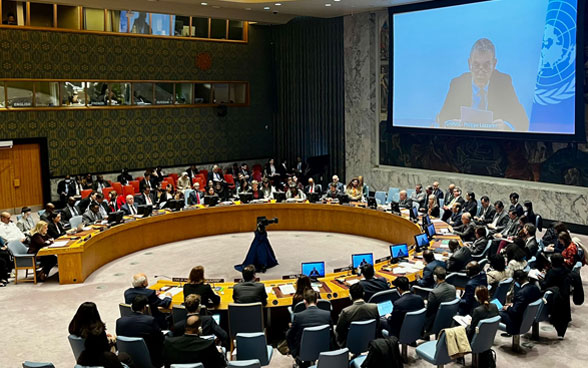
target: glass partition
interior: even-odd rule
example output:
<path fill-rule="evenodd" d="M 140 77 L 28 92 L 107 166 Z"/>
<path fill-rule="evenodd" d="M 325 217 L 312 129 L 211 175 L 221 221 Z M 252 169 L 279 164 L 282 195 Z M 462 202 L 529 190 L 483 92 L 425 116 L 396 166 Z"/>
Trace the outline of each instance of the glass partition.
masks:
<path fill-rule="evenodd" d="M 86 102 L 86 97 L 85 92 L 86 82 L 60 82 L 61 98 L 61 105 L 69 107 L 81 107 L 85 106 Z"/>
<path fill-rule="evenodd" d="M 122 82 L 114 82 L 110 84 L 110 105 L 116 106 L 131 105 L 131 84 Z"/>
<path fill-rule="evenodd" d="M 0 108 L 2 108 L 6 107 L 5 100 L 5 92 L 4 83 L 2 82 L 0 82 Z"/>
<path fill-rule="evenodd" d="M 57 5 L 57 27 L 67 29 L 80 29 L 80 22 L 79 9 L 77 6 Z"/>
<path fill-rule="evenodd" d="M 217 39 L 226 39 L 227 27 L 227 21 L 223 19 L 211 19 L 211 27 L 210 38 Z"/>
<path fill-rule="evenodd" d="M 211 99 L 211 84 L 205 83 L 197 83 L 196 85 L 195 83 L 194 99 L 194 103 L 197 104 L 209 104 Z"/>
<path fill-rule="evenodd" d="M 232 40 L 241 40 L 243 39 L 243 35 L 244 23 L 243 21 L 229 20 L 229 33 L 228 38 Z"/>
<path fill-rule="evenodd" d="M 29 3 L 30 11 L 30 26 L 39 27 L 45 27 L 49 28 L 54 26 L 53 22 L 54 18 L 54 8 L 53 4 L 39 3 Z"/>
<path fill-rule="evenodd" d="M 188 16 L 173 16 L 172 14 L 172 23 L 174 26 L 174 36 L 178 36 L 187 37 L 194 34 L 194 27 L 192 27 L 192 32 L 190 32 L 190 17 Z"/>
<path fill-rule="evenodd" d="M 59 87 L 57 82 L 35 82 L 35 106 L 40 107 L 55 107 L 59 106 Z"/>
<path fill-rule="evenodd" d="M 83 25 L 85 30 L 98 31 L 105 31 L 105 13 L 103 9 L 85 8 L 83 10 Z"/>
<path fill-rule="evenodd" d="M 170 34 L 171 25 L 170 20 L 171 18 L 169 14 L 161 14 L 151 13 L 152 31 L 152 35 L 158 35 L 169 36 Z"/>
<path fill-rule="evenodd" d="M 174 83 L 155 83 L 155 98 L 156 104 L 161 105 L 168 105 L 173 104 L 174 90 Z"/>
<path fill-rule="evenodd" d="M 209 19 L 207 18 L 198 18 L 192 17 L 192 23 L 193 29 L 192 27 L 193 33 L 190 35 L 192 36 L 200 38 L 209 38 Z"/>
<path fill-rule="evenodd" d="M 192 104 L 193 86 L 191 83 L 179 83 L 175 84 L 175 104 Z"/>
<path fill-rule="evenodd" d="M 247 85 L 243 83 L 231 83 L 229 86 L 229 103 L 236 104 L 243 104 L 247 103 Z"/>
<path fill-rule="evenodd" d="M 229 84 L 223 83 L 221 84 L 213 84 L 213 97 L 212 102 L 215 104 L 225 104 L 230 103 L 229 94 Z"/>
<path fill-rule="evenodd" d="M 10 81 L 5 83 L 7 90 L 7 101 L 6 106 L 15 108 L 32 107 L 33 105 L 33 82 L 25 81 L 27 82 L 20 82 Z"/>
<path fill-rule="evenodd" d="M 100 82 L 88 82 L 87 85 L 86 91 L 88 98 L 89 102 L 88 104 L 92 106 L 103 106 L 108 105 L 111 96 L 111 92 L 109 88 L 108 83 Z"/>
<path fill-rule="evenodd" d="M 2 25 L 24 26 L 26 17 L 26 3 L 22 1 L 3 0 L 1 1 L 2 11 Z"/>
<path fill-rule="evenodd" d="M 133 83 L 133 104 L 138 105 L 149 105 L 153 104 L 153 83 Z"/>
<path fill-rule="evenodd" d="M 127 28 L 126 32 L 130 33 L 139 34 L 151 34 L 150 19 L 150 13 L 145 12 L 127 11 L 121 11 L 121 32 L 123 32 L 123 18 L 126 18 Z"/>

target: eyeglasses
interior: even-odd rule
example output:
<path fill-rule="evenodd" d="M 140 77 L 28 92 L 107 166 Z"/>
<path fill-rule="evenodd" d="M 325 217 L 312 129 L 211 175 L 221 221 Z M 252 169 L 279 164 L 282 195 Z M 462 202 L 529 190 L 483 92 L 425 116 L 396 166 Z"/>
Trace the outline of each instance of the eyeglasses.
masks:
<path fill-rule="evenodd" d="M 474 70 L 487 71 L 491 71 L 493 67 L 493 63 L 490 61 L 489 61 L 485 63 L 479 63 L 475 62 L 471 63 L 471 69 Z"/>

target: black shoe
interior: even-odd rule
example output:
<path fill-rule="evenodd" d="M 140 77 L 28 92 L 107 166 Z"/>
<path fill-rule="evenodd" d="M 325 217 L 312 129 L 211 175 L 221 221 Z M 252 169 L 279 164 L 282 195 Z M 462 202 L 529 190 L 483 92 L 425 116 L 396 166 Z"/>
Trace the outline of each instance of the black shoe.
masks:
<path fill-rule="evenodd" d="M 504 337 L 512 337 L 512 335 L 507 333 L 501 333 L 501 336 Z"/>

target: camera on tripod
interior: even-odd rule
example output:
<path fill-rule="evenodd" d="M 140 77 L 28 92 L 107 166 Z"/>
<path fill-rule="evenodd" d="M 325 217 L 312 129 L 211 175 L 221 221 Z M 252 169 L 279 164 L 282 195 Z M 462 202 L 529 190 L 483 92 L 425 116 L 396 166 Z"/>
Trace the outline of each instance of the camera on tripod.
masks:
<path fill-rule="evenodd" d="M 265 231 L 265 227 L 271 224 L 278 224 L 278 218 L 267 219 L 265 216 L 260 216 L 262 217 L 257 217 L 257 229 L 262 232 Z"/>

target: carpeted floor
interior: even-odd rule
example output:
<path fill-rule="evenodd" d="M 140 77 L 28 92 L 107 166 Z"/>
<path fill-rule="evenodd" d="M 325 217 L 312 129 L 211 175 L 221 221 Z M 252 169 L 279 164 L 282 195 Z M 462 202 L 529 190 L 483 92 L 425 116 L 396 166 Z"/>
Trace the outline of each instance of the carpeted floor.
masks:
<path fill-rule="evenodd" d="M 232 266 L 241 263 L 254 234 L 242 233 L 196 239 L 170 244 L 138 252 L 109 263 L 95 272 L 81 285 L 59 285 L 55 276 L 44 283 L 11 284 L 0 290 L 0 320 L 5 332 L 0 357 L 0 368 L 20 367 L 24 360 L 51 361 L 57 368 L 74 366 L 75 362 L 67 340 L 67 326 L 80 303 L 88 300 L 96 302 L 109 331 L 114 334 L 115 321 L 119 316 L 118 303 L 122 301 L 123 291 L 130 286 L 131 275 L 138 272 L 146 272 L 150 278 L 150 283 L 156 282 L 155 278 L 186 277 L 193 266 L 200 264 L 206 266 L 206 277 L 232 279 L 239 276 Z M 359 237 L 336 234 L 301 232 L 270 232 L 269 236 L 280 265 L 261 275 L 262 279 L 276 279 L 286 274 L 299 273 L 300 262 L 325 260 L 328 273 L 334 268 L 349 265 L 351 253 L 373 252 L 376 259 L 388 255 L 388 243 Z M 584 341 L 588 340 L 588 332 L 584 332 L 588 315 L 588 308 L 584 306 L 573 306 L 573 320 L 564 341 L 558 341 L 555 330 L 547 323 L 541 324 L 541 338 L 539 342 L 530 341 L 527 336 L 522 338 L 525 354 L 514 354 L 509 349 L 510 339 L 497 336 L 494 348 L 498 354 L 498 367 L 582 367 L 588 359 L 588 349 L 584 348 Z M 292 367 L 292 359 L 281 355 L 276 351 L 269 367 Z M 417 359 L 413 348 L 409 348 L 409 367 L 430 367 L 428 363 Z M 588 277 L 588 271 L 582 270 L 584 278 Z M 584 242 L 588 245 L 588 237 L 583 237 Z M 472 365 L 468 356 L 466 365 Z"/>

